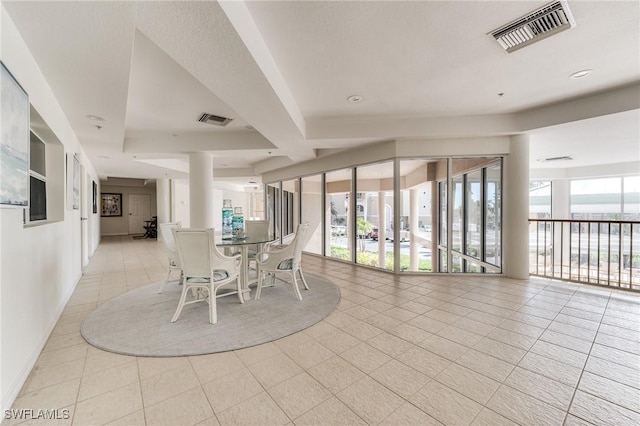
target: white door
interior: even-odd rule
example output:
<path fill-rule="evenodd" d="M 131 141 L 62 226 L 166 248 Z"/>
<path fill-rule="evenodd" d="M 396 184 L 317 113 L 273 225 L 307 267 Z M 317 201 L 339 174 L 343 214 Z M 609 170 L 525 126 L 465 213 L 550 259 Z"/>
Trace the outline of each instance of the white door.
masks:
<path fill-rule="evenodd" d="M 128 206 L 129 208 L 129 228 L 128 230 L 129 234 L 144 234 L 144 220 L 151 220 L 150 198 L 150 194 L 129 194 Z"/>

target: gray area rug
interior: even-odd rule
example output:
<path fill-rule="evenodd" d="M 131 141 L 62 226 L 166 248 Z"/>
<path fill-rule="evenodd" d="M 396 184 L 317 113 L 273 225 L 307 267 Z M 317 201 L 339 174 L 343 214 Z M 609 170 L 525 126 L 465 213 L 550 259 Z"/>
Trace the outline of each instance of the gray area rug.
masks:
<path fill-rule="evenodd" d="M 203 302 L 185 306 L 178 320 L 174 323 L 169 322 L 177 306 L 182 287 L 173 282 L 168 283 L 162 294 L 156 294 L 159 283 L 150 284 L 115 297 L 106 302 L 86 316 L 81 328 L 81 334 L 88 343 L 103 350 L 128 355 L 154 357 L 167 357 L 197 355 L 235 350 L 276 340 L 307 328 L 323 319 L 335 310 L 341 297 L 337 286 L 330 281 L 315 275 L 305 274 L 310 290 L 306 291 L 301 285 L 302 301 L 298 301 L 290 284 L 280 282 L 274 287 L 263 288 L 260 300 L 254 300 L 255 288 L 251 293 L 252 299 L 241 305 L 236 296 L 232 295 L 217 299 L 218 321 L 215 325 L 208 323 L 208 304 Z"/>

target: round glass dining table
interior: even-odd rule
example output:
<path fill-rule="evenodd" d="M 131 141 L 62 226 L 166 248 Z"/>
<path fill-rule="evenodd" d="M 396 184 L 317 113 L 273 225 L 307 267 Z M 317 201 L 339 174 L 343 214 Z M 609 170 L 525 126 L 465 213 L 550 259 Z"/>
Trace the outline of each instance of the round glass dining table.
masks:
<path fill-rule="evenodd" d="M 249 281 L 249 247 L 256 246 L 258 252 L 262 251 L 266 244 L 273 242 L 277 239 L 275 235 L 247 235 L 249 236 L 238 238 L 220 238 L 216 239 L 216 246 L 221 248 L 230 247 L 236 247 L 240 248 L 241 260 L 241 267 L 240 276 L 241 286 L 243 290 L 243 296 L 245 300 L 250 300 L 250 290 L 249 286 L 253 281 Z"/>

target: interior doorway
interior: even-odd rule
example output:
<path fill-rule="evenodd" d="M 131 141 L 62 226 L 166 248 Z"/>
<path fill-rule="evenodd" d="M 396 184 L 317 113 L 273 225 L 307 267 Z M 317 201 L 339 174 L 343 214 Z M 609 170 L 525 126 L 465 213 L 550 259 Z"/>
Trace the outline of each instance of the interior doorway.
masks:
<path fill-rule="evenodd" d="M 128 234 L 145 234 L 144 221 L 151 219 L 151 198 L 149 194 L 129 194 L 128 202 L 129 218 Z"/>

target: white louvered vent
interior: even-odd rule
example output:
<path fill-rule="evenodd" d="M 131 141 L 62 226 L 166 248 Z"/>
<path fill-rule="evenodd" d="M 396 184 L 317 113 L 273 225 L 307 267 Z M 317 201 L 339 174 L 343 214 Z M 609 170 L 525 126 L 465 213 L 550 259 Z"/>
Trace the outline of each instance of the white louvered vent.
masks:
<path fill-rule="evenodd" d="M 502 47 L 509 53 L 557 33 L 573 27 L 576 25 L 575 21 L 565 1 L 556 1 L 547 5 L 493 31 L 490 33 Z"/>
<path fill-rule="evenodd" d="M 209 124 L 223 127 L 230 123 L 233 119 L 206 113 L 203 113 L 198 119 L 198 121 Z"/>

